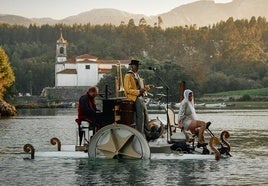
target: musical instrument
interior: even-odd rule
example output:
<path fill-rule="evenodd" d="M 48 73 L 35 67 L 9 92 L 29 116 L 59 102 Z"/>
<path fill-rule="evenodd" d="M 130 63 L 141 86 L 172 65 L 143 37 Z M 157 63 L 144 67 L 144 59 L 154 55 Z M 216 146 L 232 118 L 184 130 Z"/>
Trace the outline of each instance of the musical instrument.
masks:
<path fill-rule="evenodd" d="M 118 63 L 116 67 L 117 71 L 117 76 L 115 78 L 115 87 L 116 85 L 115 89 L 116 93 L 116 97 L 119 97 L 119 93 L 121 92 L 124 92 L 123 78 L 122 75 L 121 64 L 119 60 Z"/>
<path fill-rule="evenodd" d="M 148 129 L 152 132 L 158 132 L 159 134 L 159 136 L 158 137 L 162 135 L 164 131 L 164 126 L 162 122 L 157 118 L 158 119 L 153 119 L 148 122 L 148 127 L 149 127 Z"/>
<path fill-rule="evenodd" d="M 103 116 L 105 116 L 106 124 L 107 122 L 111 124 L 115 122 L 118 123 L 123 124 L 130 125 L 134 123 L 134 110 L 135 112 L 134 106 L 134 102 L 129 100 L 124 97 L 120 97 L 122 98 L 112 98 L 105 100 L 103 100 Z"/>

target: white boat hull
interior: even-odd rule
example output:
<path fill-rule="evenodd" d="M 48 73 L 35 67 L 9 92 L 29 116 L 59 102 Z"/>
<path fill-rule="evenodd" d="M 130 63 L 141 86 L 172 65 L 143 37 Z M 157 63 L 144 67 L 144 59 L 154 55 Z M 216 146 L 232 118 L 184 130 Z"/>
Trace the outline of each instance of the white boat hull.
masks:
<path fill-rule="evenodd" d="M 95 134 L 91 139 L 88 147 L 83 146 L 67 145 L 62 145 L 58 139 L 54 138 L 51 139 L 51 144 L 55 145 L 54 140 L 57 141 L 58 147 L 58 151 L 44 152 L 35 152 L 34 147 L 28 143 L 24 147 L 24 151 L 27 153 L 31 152 L 31 158 L 37 157 L 58 158 L 89 158 L 91 159 L 98 158 L 118 159 L 116 158 L 137 159 L 149 159 L 153 160 L 172 159 L 182 160 L 193 159 L 203 160 L 208 159 L 214 159 L 219 160 L 221 156 L 219 150 L 215 149 L 215 148 L 212 144 L 220 145 L 219 139 L 214 136 L 210 138 L 210 145 L 211 149 L 204 147 L 199 148 L 195 147 L 189 148 L 190 147 L 185 148 L 184 142 L 180 143 L 176 142 L 176 145 L 167 143 L 167 138 L 159 138 L 148 143 L 142 135 L 137 130 L 125 125 L 118 124 L 114 125 L 111 125 L 104 127 Z M 227 131 L 223 131 L 221 137 L 225 136 L 225 138 L 229 138 L 229 133 Z M 229 151 L 222 153 L 230 156 Z"/>
<path fill-rule="evenodd" d="M 75 151 L 75 146 L 73 145 L 63 145 L 62 147 L 62 151 L 56 151 L 40 152 L 36 152 L 35 154 L 35 158 L 88 158 L 88 153 L 81 151 Z M 150 158 L 152 160 L 213 160 L 215 159 L 215 155 L 213 154 L 206 155 L 200 154 L 191 154 L 173 153 L 151 153 Z"/>

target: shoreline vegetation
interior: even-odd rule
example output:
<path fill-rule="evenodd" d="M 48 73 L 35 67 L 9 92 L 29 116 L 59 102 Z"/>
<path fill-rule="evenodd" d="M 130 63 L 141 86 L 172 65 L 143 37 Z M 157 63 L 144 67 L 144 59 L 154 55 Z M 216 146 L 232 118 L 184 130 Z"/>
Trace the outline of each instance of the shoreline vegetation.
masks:
<path fill-rule="evenodd" d="M 1 99 L 0 102 L 0 118 L 2 117 L 6 117 L 13 116 L 17 115 L 17 112 L 16 107 L 12 105 Z"/>
<path fill-rule="evenodd" d="M 244 110 L 253 109 L 251 110 L 258 109 L 268 109 L 268 101 L 238 101 L 219 103 L 220 102 L 215 102 L 209 101 L 211 102 L 201 102 L 203 103 L 198 102 L 195 104 L 199 105 L 203 105 L 206 104 L 211 105 L 224 104 L 227 106 L 223 107 L 211 107 L 197 106 L 196 108 L 197 112 L 207 111 L 212 110 Z M 1 100 L 0 103 L 0 114 L 1 112 L 0 118 L 3 118 L 15 116 L 19 113 L 19 110 L 30 109 L 30 110 L 39 109 L 76 109 L 78 105 L 72 106 L 68 106 L 64 105 L 58 106 L 54 105 L 46 106 L 40 106 L 36 104 L 24 105 L 16 106 L 16 107 L 11 105 L 4 101 L 5 104 L 3 104 L 3 100 Z M 148 113 L 151 114 L 165 113 L 164 107 L 152 108 L 148 107 Z M 173 106 L 174 111 L 176 112 L 180 109 L 178 108 L 174 108 Z M 3 109 L 3 105 L 5 105 L 5 109 Z"/>
<path fill-rule="evenodd" d="M 205 109 L 205 110 L 214 109 L 268 109 L 268 101 L 226 101 L 222 102 L 216 101 L 211 101 L 207 102 L 196 102 L 196 109 L 200 110 Z M 77 103 L 71 102 L 64 102 L 60 104 L 53 104 L 45 106 L 43 105 L 33 104 L 33 103 L 25 105 L 18 105 L 13 108 L 18 109 L 31 109 L 50 108 L 77 108 Z M 164 106 L 159 105 L 159 107 L 153 107 L 147 106 L 149 111 L 150 110 L 155 110 L 153 111 L 160 110 L 158 111 L 164 110 Z M 180 108 L 176 107 L 170 106 L 175 110 L 176 110 Z M 161 104 L 164 105 L 166 104 Z"/>
<path fill-rule="evenodd" d="M 259 89 L 254 89 L 234 91 L 223 92 L 211 94 L 205 94 L 201 97 L 195 100 L 196 105 L 196 109 L 200 110 L 219 109 L 268 109 L 268 88 L 263 88 Z M 20 103 L 16 102 L 16 97 L 14 100 L 10 100 L 9 104 L 3 100 L 0 101 L 1 116 L 13 116 L 17 113 L 16 109 L 28 109 L 51 108 L 77 108 L 77 101 L 68 101 L 64 100 L 60 101 L 44 101 L 43 96 L 41 102 L 35 98 L 39 96 L 33 96 L 33 101 L 29 101 L 30 96 L 25 103 Z M 164 111 L 165 103 L 162 103 L 157 106 L 150 107 L 150 105 L 147 105 L 149 112 L 160 112 Z M 171 106 L 174 110 L 178 110 L 180 107 L 176 107 L 176 103 L 172 103 Z M 101 104 L 101 100 L 98 100 L 97 104 Z"/>

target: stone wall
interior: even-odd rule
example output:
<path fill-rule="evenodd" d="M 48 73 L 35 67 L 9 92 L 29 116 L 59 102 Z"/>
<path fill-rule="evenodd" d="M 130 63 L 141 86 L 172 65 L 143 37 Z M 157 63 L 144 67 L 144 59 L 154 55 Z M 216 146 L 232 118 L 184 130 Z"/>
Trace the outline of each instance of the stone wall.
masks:
<path fill-rule="evenodd" d="M 18 97 L 17 97 L 13 100 L 10 101 L 14 106 L 19 107 L 47 107 L 48 105 L 48 101 L 46 97 L 34 96 L 20 96 Z"/>
<path fill-rule="evenodd" d="M 87 91 L 89 87 L 48 87 L 44 88 L 40 96 L 21 96 L 17 97 L 13 100 L 9 100 L 14 106 L 22 108 L 25 107 L 29 108 L 33 107 L 46 107 L 57 106 L 61 103 L 68 102 L 77 103 L 81 95 Z"/>
<path fill-rule="evenodd" d="M 62 101 L 77 102 L 82 94 L 86 92 L 87 91 L 89 87 L 45 87 L 42 92 L 41 97 L 46 97 L 49 102 L 57 101 L 56 102 Z"/>

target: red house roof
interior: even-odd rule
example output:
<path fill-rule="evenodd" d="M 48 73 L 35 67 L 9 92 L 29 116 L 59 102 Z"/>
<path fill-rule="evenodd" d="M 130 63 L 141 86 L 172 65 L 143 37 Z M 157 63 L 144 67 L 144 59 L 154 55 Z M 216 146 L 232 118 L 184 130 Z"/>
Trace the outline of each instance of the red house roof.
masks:
<path fill-rule="evenodd" d="M 76 69 L 65 69 L 59 72 L 56 73 L 58 74 L 77 74 L 77 73 Z"/>
<path fill-rule="evenodd" d="M 97 60 L 98 58 L 95 56 L 93 56 L 89 54 L 82 54 L 84 55 L 80 55 L 74 58 L 79 59 L 93 59 Z"/>

